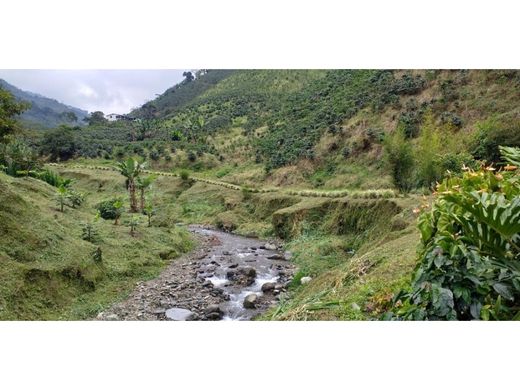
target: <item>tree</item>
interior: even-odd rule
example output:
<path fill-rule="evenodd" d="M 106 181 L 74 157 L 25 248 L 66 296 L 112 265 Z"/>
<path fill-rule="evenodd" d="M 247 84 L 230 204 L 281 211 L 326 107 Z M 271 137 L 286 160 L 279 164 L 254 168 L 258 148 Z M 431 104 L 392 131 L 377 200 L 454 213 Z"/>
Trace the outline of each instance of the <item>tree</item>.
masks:
<path fill-rule="evenodd" d="M 104 113 L 101 111 L 93 111 L 89 116 L 84 118 L 83 120 L 87 122 L 90 126 L 109 123 L 105 117 Z"/>
<path fill-rule="evenodd" d="M 141 212 L 144 212 L 145 204 L 145 192 L 151 185 L 156 178 L 156 175 L 151 175 L 144 177 L 140 177 L 142 176 L 137 177 L 137 187 L 140 191 L 140 208 Z"/>
<path fill-rule="evenodd" d="M 9 136 L 4 139 L 8 142 L 5 144 L 0 144 L 0 165 L 3 165 L 7 174 L 14 176 L 18 175 L 21 170 L 27 175 L 29 171 L 38 167 L 38 162 L 34 152 L 23 140 L 16 138 Z"/>
<path fill-rule="evenodd" d="M 30 107 L 30 104 L 26 102 L 17 102 L 14 96 L 8 91 L 0 87 L 0 142 L 3 142 L 3 140 L 7 135 L 15 133 L 18 129 L 17 116 Z"/>
<path fill-rule="evenodd" d="M 40 150 L 40 154 L 49 155 L 52 161 L 69 159 L 74 156 L 77 150 L 76 137 L 74 128 L 64 125 L 62 125 L 55 129 L 45 133 Z"/>
<path fill-rule="evenodd" d="M 413 185 L 414 160 L 412 147 L 409 141 L 407 141 L 403 128 L 398 128 L 394 133 L 386 138 L 384 143 L 386 159 L 390 167 L 394 185 L 400 190 L 404 192 L 410 191 Z"/>
<path fill-rule="evenodd" d="M 183 77 L 185 77 L 185 78 L 184 82 L 188 83 L 194 80 L 195 77 L 191 71 L 186 71 L 188 72 L 183 72 Z"/>
<path fill-rule="evenodd" d="M 130 212 L 136 212 L 138 211 L 136 195 L 136 180 L 143 169 L 145 165 L 132 158 L 127 158 L 126 162 L 122 162 L 118 163 L 118 168 L 121 174 L 126 177 L 126 186 L 128 190 L 129 194 L 130 202 Z"/>

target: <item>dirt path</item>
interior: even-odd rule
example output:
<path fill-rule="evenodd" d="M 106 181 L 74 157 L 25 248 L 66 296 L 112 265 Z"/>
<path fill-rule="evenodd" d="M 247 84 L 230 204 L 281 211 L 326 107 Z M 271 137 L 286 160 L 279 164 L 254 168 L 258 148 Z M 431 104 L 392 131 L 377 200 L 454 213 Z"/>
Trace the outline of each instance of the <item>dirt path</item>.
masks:
<path fill-rule="evenodd" d="M 221 320 L 249 320 L 276 303 L 294 272 L 294 266 L 288 260 L 289 254 L 282 253 L 275 244 L 191 225 L 190 230 L 200 240 L 198 249 L 172 262 L 157 279 L 140 283 L 126 300 L 115 305 L 108 310 L 98 315 L 98 320 Z"/>

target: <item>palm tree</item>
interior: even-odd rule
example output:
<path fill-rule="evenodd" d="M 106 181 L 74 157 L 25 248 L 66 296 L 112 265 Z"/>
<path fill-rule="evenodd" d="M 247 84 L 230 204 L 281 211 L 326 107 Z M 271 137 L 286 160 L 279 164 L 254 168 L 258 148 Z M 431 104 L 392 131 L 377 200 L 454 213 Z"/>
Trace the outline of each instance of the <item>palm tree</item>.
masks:
<path fill-rule="evenodd" d="M 126 186 L 129 192 L 130 202 L 130 212 L 137 212 L 138 210 L 137 206 L 136 191 L 136 184 L 135 182 L 141 172 L 144 168 L 144 164 L 132 158 L 128 158 L 125 162 L 119 162 L 117 167 L 122 175 L 126 177 Z"/>
<path fill-rule="evenodd" d="M 140 208 L 141 212 L 144 212 L 145 204 L 145 190 L 148 189 L 156 178 L 156 175 L 150 175 L 146 177 L 138 177 L 137 180 L 137 187 L 140 191 Z"/>

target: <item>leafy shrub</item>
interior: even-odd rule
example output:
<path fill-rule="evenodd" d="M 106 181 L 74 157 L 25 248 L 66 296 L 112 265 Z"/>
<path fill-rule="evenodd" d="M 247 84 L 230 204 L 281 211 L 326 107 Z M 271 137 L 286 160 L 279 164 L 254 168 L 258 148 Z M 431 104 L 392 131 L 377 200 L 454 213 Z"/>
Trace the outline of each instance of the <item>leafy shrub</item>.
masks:
<path fill-rule="evenodd" d="M 80 207 L 83 203 L 85 198 L 84 194 L 75 190 L 71 189 L 69 189 L 68 199 L 70 203 L 72 208 Z"/>
<path fill-rule="evenodd" d="M 160 156 L 159 152 L 156 150 L 154 149 L 149 152 L 149 158 L 154 161 L 155 161 L 159 160 Z"/>
<path fill-rule="evenodd" d="M 512 118 L 499 119 L 497 118 L 491 118 L 478 124 L 478 129 L 474 137 L 472 147 L 472 153 L 474 157 L 481 160 L 485 160 L 490 163 L 496 163 L 500 162 L 500 156 L 499 145 L 516 147 L 520 147 L 520 122 Z"/>
<path fill-rule="evenodd" d="M 514 163 L 520 161 L 520 149 L 503 149 L 508 163 L 507 170 L 496 172 L 489 168 L 482 168 L 478 171 L 469 170 L 460 177 L 446 178 L 437 189 L 437 197 L 431 209 L 424 205 L 418 224 L 421 235 L 422 248 L 411 291 L 401 291 L 394 299 L 396 306 L 395 313 L 389 313 L 387 319 L 395 315 L 400 318 L 419 320 L 455 320 L 488 319 L 501 320 L 520 319 L 520 192 L 518 168 Z"/>
<path fill-rule="evenodd" d="M 186 170 L 182 170 L 180 173 L 180 177 L 183 182 L 187 182 L 190 178 L 190 175 L 188 171 Z"/>
<path fill-rule="evenodd" d="M 114 220 L 122 214 L 116 205 L 117 202 L 121 202 L 121 198 L 113 198 L 115 199 L 106 200 L 101 202 L 96 205 L 96 208 L 99 213 L 100 217 L 106 220 Z"/>

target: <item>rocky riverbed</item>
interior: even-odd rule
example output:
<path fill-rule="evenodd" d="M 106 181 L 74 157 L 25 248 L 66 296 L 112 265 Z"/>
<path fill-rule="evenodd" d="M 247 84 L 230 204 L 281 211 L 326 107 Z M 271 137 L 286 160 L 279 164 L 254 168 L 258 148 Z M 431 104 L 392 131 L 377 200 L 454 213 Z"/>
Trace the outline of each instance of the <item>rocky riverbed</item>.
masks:
<path fill-rule="evenodd" d="M 198 226 L 190 226 L 190 231 L 200 240 L 198 249 L 172 262 L 157 279 L 139 283 L 128 298 L 96 316 L 100 320 L 249 320 L 276 304 L 281 294 L 283 294 L 294 273 L 294 267 L 290 261 L 290 253 L 284 253 L 277 243 L 263 241 L 222 232 Z"/>

